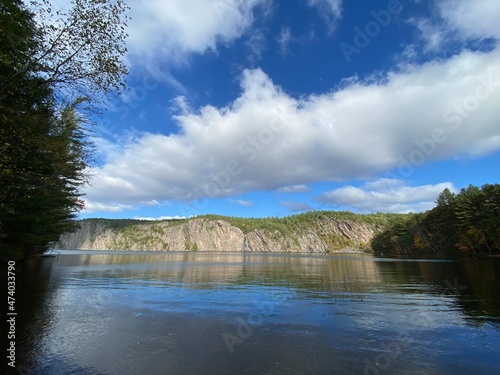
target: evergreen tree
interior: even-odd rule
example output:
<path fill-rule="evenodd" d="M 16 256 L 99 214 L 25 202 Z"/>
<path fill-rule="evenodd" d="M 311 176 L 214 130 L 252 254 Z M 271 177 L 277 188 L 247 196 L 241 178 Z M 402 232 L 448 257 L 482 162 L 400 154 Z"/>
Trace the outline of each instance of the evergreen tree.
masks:
<path fill-rule="evenodd" d="M 448 189 L 444 189 L 439 195 L 436 200 L 436 207 L 428 212 L 423 222 L 423 226 L 427 229 L 430 234 L 429 240 L 434 246 L 438 253 L 443 253 L 450 252 L 455 250 L 455 247 L 459 240 L 458 233 L 456 211 L 456 195 Z"/>
<path fill-rule="evenodd" d="M 105 33 L 124 27 L 119 18 L 125 8 L 120 0 L 75 0 L 71 11 L 66 15 L 57 12 L 62 22 L 40 24 L 20 0 L 0 0 L 0 257 L 4 259 L 22 258 L 45 249 L 50 241 L 57 240 L 60 234 L 70 229 L 76 212 L 83 207 L 80 190 L 87 178 L 85 172 L 92 153 L 85 130 L 85 120 L 78 110 L 82 103 L 88 103 L 92 94 L 105 94 L 110 90 L 117 88 L 125 71 L 119 58 L 125 51 L 122 45 L 124 34 L 119 32 L 113 45 L 114 35 Z M 81 43 L 75 44 L 79 37 Z"/>
<path fill-rule="evenodd" d="M 464 253 L 500 252 L 500 184 L 488 184 L 480 188 L 471 185 L 456 195 L 446 188 L 436 199 L 436 207 L 427 212 L 407 217 L 403 222 L 393 224 L 382 232 L 376 235 L 372 241 L 372 248 L 377 253 L 413 254 L 428 253 L 458 255 Z M 413 243 L 408 242 L 413 236 Z"/>

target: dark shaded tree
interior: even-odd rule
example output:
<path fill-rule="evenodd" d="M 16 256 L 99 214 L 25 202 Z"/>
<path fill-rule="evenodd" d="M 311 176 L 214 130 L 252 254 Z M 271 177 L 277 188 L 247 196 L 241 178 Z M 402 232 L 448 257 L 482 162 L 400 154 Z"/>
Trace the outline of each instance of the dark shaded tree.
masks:
<path fill-rule="evenodd" d="M 90 106 L 95 109 L 103 101 L 103 94 L 119 91 L 125 87 L 123 78 L 128 72 L 122 58 L 126 51 L 125 40 L 127 36 L 126 29 L 128 17 L 124 14 L 128 8 L 123 0 L 73 0 L 68 11 L 56 10 L 49 0 L 29 1 L 30 8 L 24 7 L 20 1 L 2 0 L 4 11 L 2 17 L 11 26 L 3 27 L 4 40 L 17 58 L 23 57 L 16 62 L 15 71 L 5 76 L 0 85 L 0 101 L 11 95 L 16 95 L 21 90 L 42 85 L 52 88 L 57 99 L 72 102 L 85 98 Z M 37 81 L 25 82 L 20 87 L 18 79 L 26 75 L 37 75 Z M 27 43 L 31 48 L 24 48 Z"/>
<path fill-rule="evenodd" d="M 465 253 L 485 253 L 500 252 L 500 184 L 487 184 L 480 188 L 470 185 L 456 194 L 446 189 L 439 195 L 436 201 L 436 207 L 424 213 L 410 216 L 400 222 L 394 224 L 375 236 L 372 241 L 372 248 L 376 253 L 399 254 L 438 254 L 459 255 Z"/>
<path fill-rule="evenodd" d="M 86 122 L 81 110 L 83 105 L 95 108 L 99 103 L 91 100 L 120 88 L 126 71 L 120 59 L 124 52 L 124 23 L 121 17 L 126 7 L 118 0 L 75 0 L 68 14 L 48 9 L 36 15 L 19 0 L 0 0 L 0 256 L 5 259 L 21 258 L 44 250 L 49 242 L 57 240 L 60 234 L 70 229 L 75 215 L 83 206 L 80 189 L 87 179 L 86 170 L 92 150 L 86 134 Z M 42 10 L 48 5 L 47 1 L 35 2 L 31 5 Z M 120 30 L 115 36 L 111 33 Z"/>

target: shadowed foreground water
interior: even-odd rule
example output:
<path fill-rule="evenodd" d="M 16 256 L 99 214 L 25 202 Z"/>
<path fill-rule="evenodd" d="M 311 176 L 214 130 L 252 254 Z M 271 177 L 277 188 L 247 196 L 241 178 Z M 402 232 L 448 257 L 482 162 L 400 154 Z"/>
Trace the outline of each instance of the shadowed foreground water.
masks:
<path fill-rule="evenodd" d="M 21 373 L 34 374 L 341 374 L 497 374 L 500 361 L 500 264 L 498 260 L 476 261 L 401 260 L 377 258 L 367 255 L 318 256 L 281 254 L 207 253 L 160 253 L 65 252 L 57 258 L 34 259 L 18 267 L 18 361 Z"/>

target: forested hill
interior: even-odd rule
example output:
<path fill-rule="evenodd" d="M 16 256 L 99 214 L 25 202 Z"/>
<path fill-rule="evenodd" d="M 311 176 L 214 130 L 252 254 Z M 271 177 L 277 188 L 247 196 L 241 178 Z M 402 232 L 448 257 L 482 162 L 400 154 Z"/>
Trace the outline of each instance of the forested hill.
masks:
<path fill-rule="evenodd" d="M 381 254 L 408 254 L 413 255 L 424 254 L 451 255 L 500 253 L 500 184 L 487 184 L 481 187 L 470 186 L 456 194 L 446 189 L 439 195 L 436 201 L 436 207 L 424 213 L 409 215 L 394 223 L 385 230 L 375 235 L 371 243 L 374 252 Z"/>
<path fill-rule="evenodd" d="M 243 218 L 213 215 L 201 216 L 189 219 L 154 221 L 129 220 L 91 219 L 79 221 L 75 231 L 62 235 L 59 241 L 53 244 L 53 248 L 63 249 L 118 250 L 147 250 L 170 251 L 178 250 L 201 251 L 243 251 L 328 253 L 346 249 L 360 249 L 386 255 L 425 255 L 458 256 L 466 254 L 486 254 L 500 253 L 500 185 L 485 185 L 481 188 L 470 186 L 456 194 L 446 188 L 437 198 L 435 208 L 426 212 L 417 214 L 387 214 L 382 213 L 361 215 L 349 212 L 313 211 L 281 218 Z"/>
<path fill-rule="evenodd" d="M 346 249 L 353 251 L 368 250 L 370 242 L 374 234 L 400 220 L 403 215 L 397 214 L 379 214 L 359 215 L 348 212 L 320 211 L 314 211 L 281 218 L 242 218 L 213 215 L 207 215 L 181 220 L 146 221 L 130 220 L 89 219 L 78 222 L 78 230 L 63 235 L 53 247 L 59 249 L 122 250 L 146 250 L 169 251 L 183 250 L 198 251 L 241 251 L 286 252 L 305 252 L 326 253 Z"/>

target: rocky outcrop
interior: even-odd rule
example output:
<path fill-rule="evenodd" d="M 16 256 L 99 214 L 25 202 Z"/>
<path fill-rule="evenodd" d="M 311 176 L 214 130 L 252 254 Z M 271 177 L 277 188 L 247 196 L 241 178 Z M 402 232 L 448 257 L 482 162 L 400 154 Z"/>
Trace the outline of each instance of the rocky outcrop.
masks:
<path fill-rule="evenodd" d="M 59 241 L 53 244 L 53 249 L 111 250 L 177 251 L 181 250 L 198 251 L 237 251 L 260 252 L 295 252 L 326 253 L 344 250 L 357 251 L 368 244 L 375 233 L 380 229 L 375 225 L 347 220 L 329 218 L 313 223 L 300 230 L 290 231 L 286 234 L 279 230 L 259 229 L 252 230 L 245 234 L 241 229 L 224 220 L 211 220 L 203 218 L 195 218 L 190 220 L 149 222 L 127 226 L 123 228 L 113 228 L 94 220 L 84 220 L 79 223 L 79 227 L 76 231 L 62 235 Z"/>
<path fill-rule="evenodd" d="M 230 225 L 226 222 L 221 220 L 210 221 L 199 219 L 194 219 L 180 224 L 172 221 L 166 221 L 154 223 L 148 223 L 131 226 L 124 229 L 107 229 L 103 224 L 85 220 L 80 223 L 79 229 L 74 232 L 63 234 L 53 248 L 60 249 L 105 250 L 187 250 L 204 250 L 233 251 L 241 249 L 244 237 L 243 232 L 238 228 Z"/>
<path fill-rule="evenodd" d="M 375 226 L 357 223 L 349 220 L 330 219 L 318 222 L 310 228 L 306 228 L 300 233 L 294 233 L 288 236 L 284 236 L 278 231 L 267 233 L 261 230 L 254 230 L 245 235 L 244 250 L 258 252 L 300 252 L 327 253 L 342 250 L 351 252 L 367 246 L 373 236 L 380 229 Z"/>
<path fill-rule="evenodd" d="M 113 237 L 113 233 L 112 230 L 107 229 L 104 224 L 85 221 L 81 221 L 77 230 L 73 232 L 64 234 L 60 238 L 58 243 L 54 244 L 55 248 L 76 249 L 85 249 L 94 248 L 94 243 L 100 240 Z"/>

